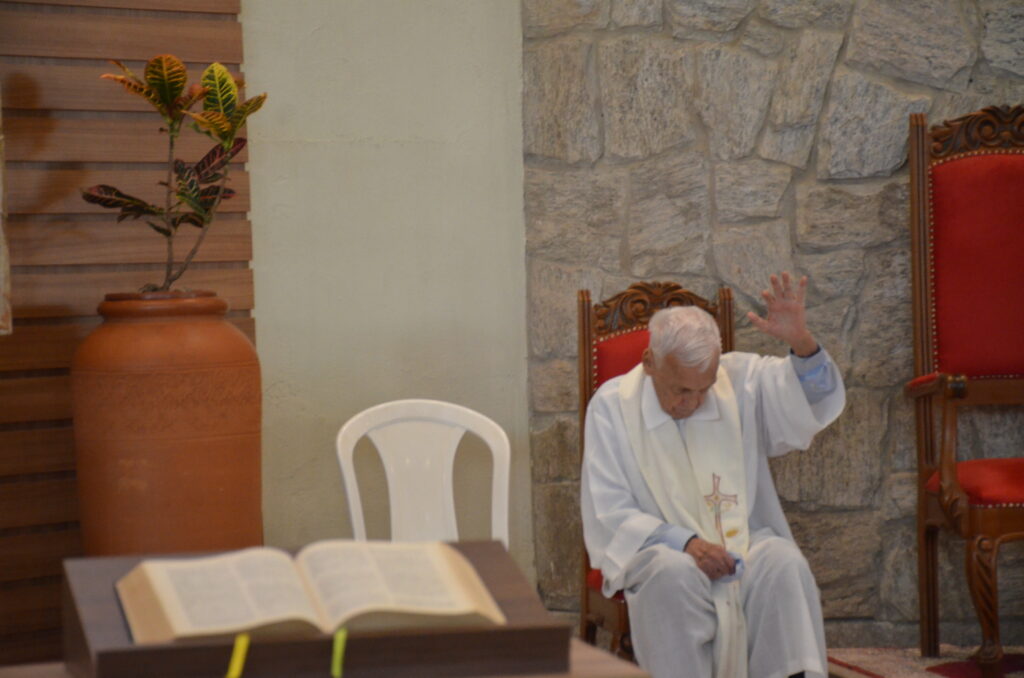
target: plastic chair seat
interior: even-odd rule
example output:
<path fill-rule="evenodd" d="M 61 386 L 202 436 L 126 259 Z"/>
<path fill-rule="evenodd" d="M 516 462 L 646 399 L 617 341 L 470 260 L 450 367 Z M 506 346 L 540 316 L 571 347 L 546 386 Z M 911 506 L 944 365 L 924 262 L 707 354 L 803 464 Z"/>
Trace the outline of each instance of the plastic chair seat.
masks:
<path fill-rule="evenodd" d="M 1000 506 L 1013 505 L 1024 507 L 1024 458 L 999 458 L 961 461 L 956 464 L 958 481 L 967 495 L 970 505 Z M 939 474 L 937 470 L 928 480 L 925 487 L 927 492 L 934 494 L 939 492 Z"/>

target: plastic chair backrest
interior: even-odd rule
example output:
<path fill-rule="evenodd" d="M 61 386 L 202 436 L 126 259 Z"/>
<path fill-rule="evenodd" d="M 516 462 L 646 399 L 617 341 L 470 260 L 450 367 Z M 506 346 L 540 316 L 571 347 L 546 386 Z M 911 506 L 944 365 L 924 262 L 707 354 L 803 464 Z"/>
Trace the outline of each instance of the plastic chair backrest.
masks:
<path fill-rule="evenodd" d="M 508 508 L 510 445 L 505 431 L 491 419 L 466 407 L 436 400 L 410 399 L 387 402 L 370 408 L 352 417 L 338 432 L 336 443 L 355 539 L 366 540 L 366 527 L 353 460 L 355 446 L 364 435 L 370 438 L 381 458 L 387 479 L 391 520 L 391 537 L 392 541 L 458 540 L 453 485 L 454 461 L 459 442 L 467 431 L 479 436 L 490 450 L 493 463 L 492 481 L 491 536 L 508 547 Z"/>

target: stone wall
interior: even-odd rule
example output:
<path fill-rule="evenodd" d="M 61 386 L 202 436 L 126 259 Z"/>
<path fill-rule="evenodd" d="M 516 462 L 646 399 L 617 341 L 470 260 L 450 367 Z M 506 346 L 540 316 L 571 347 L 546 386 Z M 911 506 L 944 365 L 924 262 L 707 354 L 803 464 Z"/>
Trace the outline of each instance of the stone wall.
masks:
<path fill-rule="evenodd" d="M 577 611 L 579 552 L 575 291 L 587 287 L 598 300 L 640 279 L 669 279 L 710 297 L 721 283 L 734 288 L 738 319 L 756 304 L 770 273 L 786 269 L 810 276 L 809 323 L 845 373 L 849 403 L 844 415 L 805 452 L 790 455 L 772 466 L 791 524 L 820 584 L 831 644 L 916 644 L 917 618 L 913 419 L 900 385 L 912 375 L 909 264 L 907 139 L 908 113 L 926 111 L 934 122 L 991 104 L 1020 103 L 1024 91 L 1024 5 L 1003 0 L 523 0 L 524 54 L 524 114 L 532 451 L 537 569 L 542 596 L 551 610 Z M 943 641 L 972 643 L 979 637 L 962 574 L 962 545 L 952 540 L 943 543 Z M 968 418 L 961 430 L 976 457 L 984 439 L 989 457 L 1024 448 L 1024 418 L 1010 411 Z M 1004 638 L 1024 643 L 1024 550 L 1005 548 L 1001 568 Z M 738 349 L 782 355 L 786 349 L 739 319 Z"/>

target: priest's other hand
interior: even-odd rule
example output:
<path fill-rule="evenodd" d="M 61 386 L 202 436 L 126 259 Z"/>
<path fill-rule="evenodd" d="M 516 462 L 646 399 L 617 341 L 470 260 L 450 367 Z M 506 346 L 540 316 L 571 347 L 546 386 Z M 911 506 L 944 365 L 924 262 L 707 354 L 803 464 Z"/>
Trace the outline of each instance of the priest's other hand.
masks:
<path fill-rule="evenodd" d="M 697 565 L 712 581 L 735 572 L 735 561 L 722 546 L 708 542 L 698 537 L 694 537 L 684 546 L 684 551 L 693 557 Z"/>
<path fill-rule="evenodd" d="M 808 329 L 805 320 L 805 300 L 807 280 L 806 276 L 801 277 L 794 287 L 789 272 L 783 272 L 781 276 L 770 275 L 771 290 L 766 289 L 761 292 L 768 311 L 766 317 L 762 318 L 753 312 L 748 312 L 747 317 L 760 331 L 786 342 L 796 355 L 804 357 L 812 355 L 819 346 Z"/>

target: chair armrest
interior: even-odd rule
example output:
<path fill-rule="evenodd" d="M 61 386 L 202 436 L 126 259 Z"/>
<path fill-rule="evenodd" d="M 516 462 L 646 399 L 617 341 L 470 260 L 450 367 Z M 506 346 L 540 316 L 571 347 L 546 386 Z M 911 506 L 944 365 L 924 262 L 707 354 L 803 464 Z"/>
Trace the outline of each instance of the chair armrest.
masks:
<path fill-rule="evenodd" d="M 967 380 L 965 376 L 935 372 L 930 374 L 919 376 L 904 385 L 904 392 L 907 397 L 918 398 L 941 394 L 947 398 L 955 398 L 960 399 L 966 397 L 967 389 Z"/>

